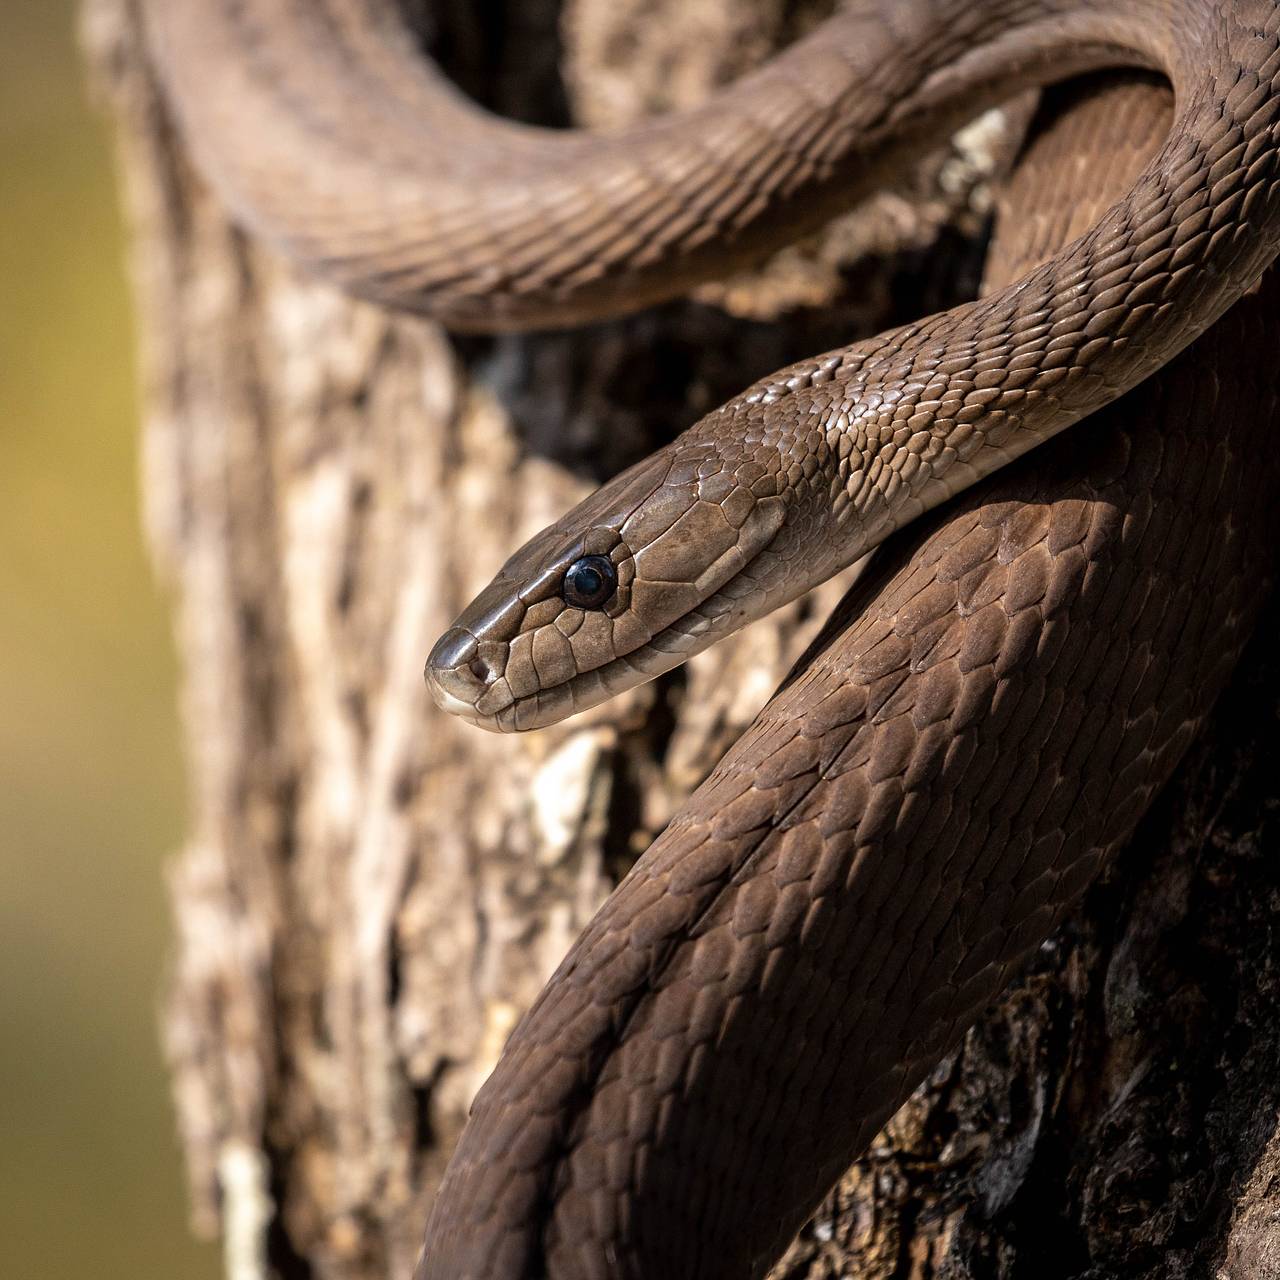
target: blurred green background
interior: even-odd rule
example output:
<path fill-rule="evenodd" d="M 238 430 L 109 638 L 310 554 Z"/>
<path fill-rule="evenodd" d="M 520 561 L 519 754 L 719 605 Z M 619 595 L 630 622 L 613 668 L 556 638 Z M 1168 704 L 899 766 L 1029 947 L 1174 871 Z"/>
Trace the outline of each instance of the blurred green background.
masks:
<path fill-rule="evenodd" d="M 169 926 L 162 869 L 183 836 L 183 792 L 169 623 L 146 559 L 139 518 L 134 348 L 109 139 L 103 119 L 89 106 L 76 44 L 73 0 L 0 0 L 0 598 L 0 1271 L 16 1278 L 202 1278 L 218 1274 L 216 1251 L 188 1237 L 184 1185 L 156 1029 Z"/>

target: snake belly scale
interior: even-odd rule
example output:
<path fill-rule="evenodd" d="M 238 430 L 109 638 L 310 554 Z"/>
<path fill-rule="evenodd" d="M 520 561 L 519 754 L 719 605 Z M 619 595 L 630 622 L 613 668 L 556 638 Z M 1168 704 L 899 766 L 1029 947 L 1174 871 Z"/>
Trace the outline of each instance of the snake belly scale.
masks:
<path fill-rule="evenodd" d="M 653 676 L 833 574 L 927 511 L 1122 395 L 1180 353 L 1256 282 L 1280 246 L 1277 140 L 1280 10 L 1271 0 L 919 0 L 857 4 L 703 107 L 607 138 L 496 122 L 462 101 L 412 43 L 391 0 L 154 0 L 148 19 L 171 98 L 199 159 L 242 220 L 294 256 L 363 295 L 475 329 L 561 324 L 644 305 L 755 258 L 767 244 L 810 228 L 951 127 L 1023 87 L 1102 67 L 1148 68 L 1168 77 L 1175 101 L 1167 137 L 1084 233 L 986 298 L 796 365 L 763 380 L 602 489 L 518 551 L 432 652 L 427 675 L 439 704 L 490 729 L 537 728 Z M 1146 435 L 1109 415 L 1090 468 L 1055 485 L 1047 461 L 930 526 L 907 564 L 891 556 L 601 910 L 515 1032 L 474 1108 L 429 1223 L 420 1280 L 761 1276 L 824 1191 L 1073 901 L 1182 752 L 1248 623 L 1266 567 L 1241 529 L 1266 525 L 1261 466 L 1243 476 L 1228 464 L 1257 438 L 1205 438 L 1232 411 L 1264 421 L 1276 390 L 1264 377 L 1189 396 L 1198 364 L 1184 360 L 1150 393 L 1150 408 L 1187 429 Z M 1259 325 L 1260 302 L 1249 298 L 1204 339 L 1226 360 Z M 1185 516 L 1223 507 L 1235 512 L 1206 540 Z M 1127 567 L 1107 585 L 1093 567 L 1102 558 Z"/>

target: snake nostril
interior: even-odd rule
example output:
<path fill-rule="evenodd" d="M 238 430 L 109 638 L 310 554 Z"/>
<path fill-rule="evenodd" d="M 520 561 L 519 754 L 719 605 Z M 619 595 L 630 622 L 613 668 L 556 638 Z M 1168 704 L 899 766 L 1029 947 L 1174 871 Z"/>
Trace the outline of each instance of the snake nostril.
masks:
<path fill-rule="evenodd" d="M 476 636 L 462 628 L 452 628 L 442 636 L 433 648 L 427 662 L 425 674 L 427 683 L 437 703 L 447 709 L 460 712 L 472 707 L 497 677 L 489 663 L 479 656 Z"/>
<path fill-rule="evenodd" d="M 438 673 L 451 669 L 457 669 L 477 656 L 478 643 L 474 635 L 465 629 L 454 627 L 443 634 L 432 649 L 427 662 L 428 670 Z"/>

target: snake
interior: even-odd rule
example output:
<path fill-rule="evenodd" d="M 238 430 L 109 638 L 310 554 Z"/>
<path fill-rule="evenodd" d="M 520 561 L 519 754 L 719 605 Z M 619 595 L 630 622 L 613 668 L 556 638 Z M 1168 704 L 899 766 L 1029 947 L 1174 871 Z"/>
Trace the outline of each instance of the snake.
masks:
<path fill-rule="evenodd" d="M 1046 204 L 1053 143 L 1019 196 L 1049 230 L 1005 263 L 1010 280 L 971 302 L 793 365 L 759 381 L 592 495 L 517 551 L 431 651 L 426 679 L 440 707 L 492 731 L 537 729 L 664 672 L 880 547 L 882 553 L 768 705 L 605 902 L 515 1030 L 476 1101 L 431 1210 L 417 1280 L 636 1280 L 763 1276 L 835 1180 L 1069 910 L 1173 768 L 1225 679 L 1271 573 L 1257 533 L 1275 529 L 1268 489 L 1276 376 L 1256 360 L 1220 380 L 1268 327 L 1267 299 L 1251 292 L 1280 248 L 1277 136 L 1280 8 L 1273 0 L 859 0 L 705 103 L 606 135 L 498 121 L 466 100 L 424 54 L 393 0 L 151 0 L 147 25 L 169 101 L 198 163 L 244 226 L 355 294 L 473 331 L 576 324 L 648 305 L 755 262 L 773 245 L 813 230 L 968 119 L 1024 89 L 1115 68 L 1163 77 L 1174 107 L 1122 98 L 1085 131 L 1125 172 L 1122 190 L 1089 200 L 1061 183 Z"/>

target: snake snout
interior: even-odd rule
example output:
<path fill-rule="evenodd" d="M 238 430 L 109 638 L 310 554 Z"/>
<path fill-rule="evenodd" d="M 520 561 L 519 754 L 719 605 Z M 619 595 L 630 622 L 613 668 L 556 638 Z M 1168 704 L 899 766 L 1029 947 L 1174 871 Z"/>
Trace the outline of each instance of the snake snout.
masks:
<path fill-rule="evenodd" d="M 476 703 L 497 675 L 479 654 L 478 640 L 470 631 L 455 626 L 441 636 L 428 657 L 424 677 L 438 707 L 452 714 L 473 717 L 476 713 Z"/>

